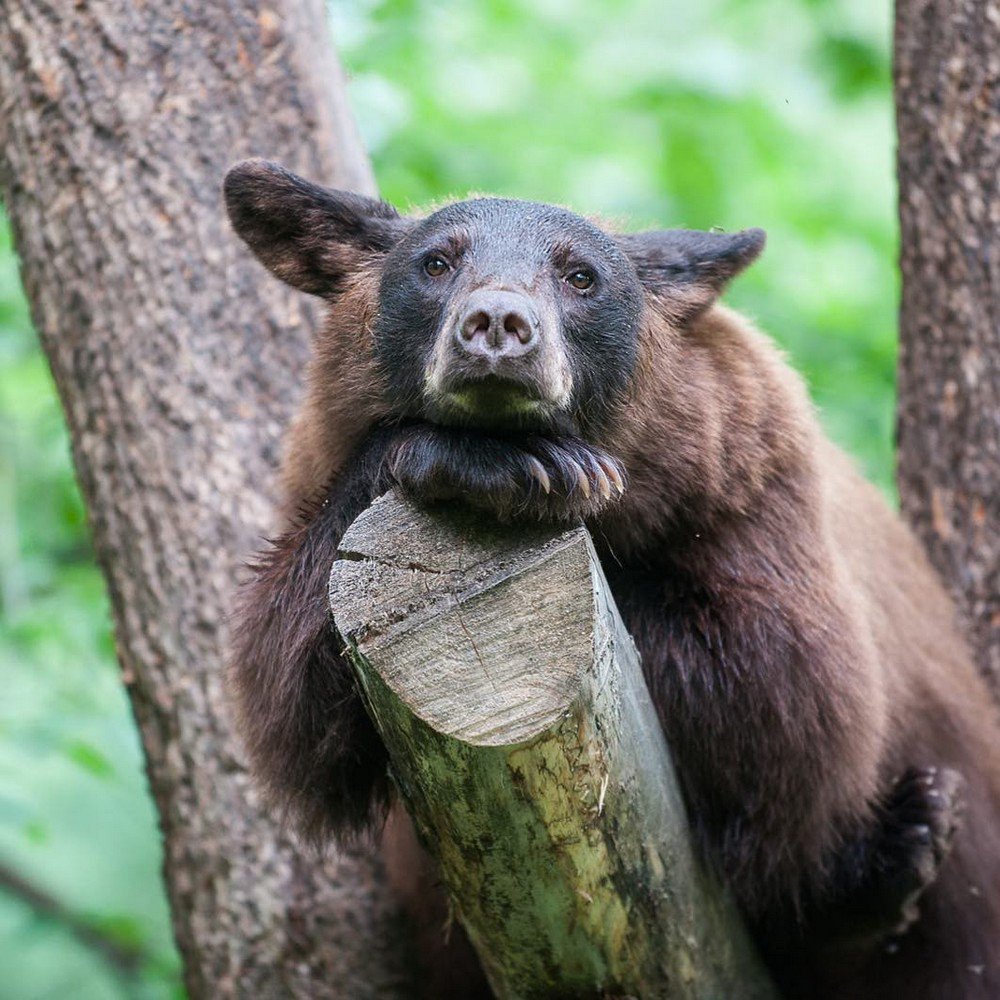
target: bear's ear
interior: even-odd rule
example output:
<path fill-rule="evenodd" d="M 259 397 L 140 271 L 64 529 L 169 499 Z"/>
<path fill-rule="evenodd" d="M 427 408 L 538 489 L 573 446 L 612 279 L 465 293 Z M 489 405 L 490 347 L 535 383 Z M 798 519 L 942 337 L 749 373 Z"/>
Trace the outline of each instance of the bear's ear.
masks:
<path fill-rule="evenodd" d="M 403 233 L 406 223 L 392 206 L 372 198 L 315 185 L 273 163 L 254 158 L 236 164 L 227 172 L 223 186 L 227 210 L 234 229 L 259 259 L 278 277 L 294 287 L 315 295 L 328 296 L 336 294 L 345 276 L 355 270 L 369 254 L 389 251 Z"/>
<path fill-rule="evenodd" d="M 716 300 L 727 283 L 756 259 L 764 247 L 766 235 L 762 229 L 752 228 L 730 234 L 687 230 L 662 230 L 622 236 L 620 242 L 635 267 L 641 282 L 652 293 L 665 300 L 679 323 L 693 318 Z"/>

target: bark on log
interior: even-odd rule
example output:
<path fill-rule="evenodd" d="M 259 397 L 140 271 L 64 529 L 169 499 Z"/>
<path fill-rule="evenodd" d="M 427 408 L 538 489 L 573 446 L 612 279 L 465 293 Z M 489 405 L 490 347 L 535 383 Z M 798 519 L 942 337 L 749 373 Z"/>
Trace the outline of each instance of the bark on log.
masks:
<path fill-rule="evenodd" d="M 193 4 L 120 0 L 0 0 L 0 177 L 37 329 L 52 367 L 72 433 L 74 460 L 90 513 L 96 550 L 110 587 L 119 655 L 145 747 L 150 784 L 162 819 L 167 884 L 191 997 L 353 997 L 401 995 L 402 955 L 376 864 L 361 854 L 317 860 L 303 854 L 260 808 L 234 740 L 222 682 L 223 616 L 242 561 L 267 529 L 276 441 L 297 395 L 314 315 L 302 297 L 265 278 L 229 230 L 220 197 L 221 177 L 232 160 L 251 155 L 279 156 L 304 174 L 357 190 L 373 190 L 372 176 L 345 106 L 342 78 L 332 52 L 321 0 L 202 0 Z"/>
<path fill-rule="evenodd" d="M 958 605 L 980 667 L 1000 697 L 1000 4 L 995 0 L 897 0 L 896 9 L 895 60 L 901 238 L 902 295 L 899 376 L 899 486 L 903 510 L 920 535 Z"/>
<path fill-rule="evenodd" d="M 504 527 L 455 506 L 422 509 L 390 493 L 371 506 L 346 533 L 330 581 L 331 608 L 340 633 L 347 641 L 372 715 L 389 749 L 395 778 L 425 844 L 441 864 L 443 876 L 498 997 L 622 996 L 743 1000 L 773 996 L 732 905 L 719 884 L 697 864 L 669 754 L 642 676 L 635 646 L 624 628 L 585 529 Z"/>

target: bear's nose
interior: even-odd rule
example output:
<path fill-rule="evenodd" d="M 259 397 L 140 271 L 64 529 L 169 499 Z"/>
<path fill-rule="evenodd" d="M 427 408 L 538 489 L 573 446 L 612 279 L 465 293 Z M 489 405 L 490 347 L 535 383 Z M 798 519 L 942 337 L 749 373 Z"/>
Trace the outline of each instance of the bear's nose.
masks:
<path fill-rule="evenodd" d="M 464 352 L 489 359 L 512 358 L 530 353 L 537 345 L 539 324 L 537 316 L 529 299 L 519 292 L 494 289 L 480 289 L 470 294 L 456 327 L 456 342 Z"/>

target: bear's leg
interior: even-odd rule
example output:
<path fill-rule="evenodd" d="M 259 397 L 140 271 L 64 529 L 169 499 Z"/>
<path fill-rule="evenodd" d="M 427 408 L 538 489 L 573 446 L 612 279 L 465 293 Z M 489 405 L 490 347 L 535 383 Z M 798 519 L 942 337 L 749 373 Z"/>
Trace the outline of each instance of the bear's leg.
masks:
<path fill-rule="evenodd" d="M 879 808 L 877 822 L 867 833 L 844 845 L 833 864 L 822 893 L 805 898 L 796 914 L 777 915 L 757 928 L 769 965 L 778 972 L 779 984 L 789 996 L 813 995 L 818 985 L 864 966 L 880 951 L 895 951 L 901 938 L 920 917 L 920 897 L 934 883 L 952 845 L 964 805 L 962 777 L 952 769 L 910 768 L 895 784 Z"/>
<path fill-rule="evenodd" d="M 881 952 L 894 952 L 907 931 L 920 919 L 920 898 L 935 881 L 952 845 L 964 805 L 962 776 L 952 769 L 910 768 L 895 784 L 879 808 L 877 821 L 871 831 L 844 846 L 833 864 L 823 894 L 804 899 L 796 915 L 786 913 L 756 927 L 757 936 L 783 995 L 791 997 L 841 996 L 833 984 L 847 981 Z"/>
<path fill-rule="evenodd" d="M 305 505 L 299 516 L 256 560 L 233 617 L 230 673 L 243 739 L 258 779 L 278 808 L 289 814 L 302 834 L 319 844 L 332 835 L 348 840 L 361 831 L 378 826 L 390 797 L 386 752 L 366 712 L 351 668 L 330 617 L 327 586 L 341 537 L 349 525 L 389 484 L 382 471 L 386 449 L 396 436 L 393 428 L 374 428 L 344 469 L 330 484 L 326 494 Z"/>
<path fill-rule="evenodd" d="M 954 769 L 910 768 L 896 783 L 880 811 L 880 821 L 871 835 L 846 849 L 834 870 L 832 900 L 829 896 L 815 925 L 825 949 L 861 951 L 879 947 L 894 949 L 894 941 L 919 919 L 919 900 L 936 879 L 941 866 L 950 851 L 964 805 L 963 778 Z"/>

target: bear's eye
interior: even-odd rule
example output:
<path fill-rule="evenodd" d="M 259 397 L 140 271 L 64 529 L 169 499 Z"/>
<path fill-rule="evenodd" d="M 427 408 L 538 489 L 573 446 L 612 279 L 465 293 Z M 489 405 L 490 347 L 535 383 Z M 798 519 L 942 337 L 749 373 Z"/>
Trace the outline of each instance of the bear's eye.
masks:
<path fill-rule="evenodd" d="M 438 254 L 431 254 L 425 259 L 423 267 L 426 274 L 432 277 L 439 277 L 449 270 L 449 264 L 443 257 Z"/>
<path fill-rule="evenodd" d="M 578 269 L 567 275 L 566 280 L 572 287 L 578 290 L 583 291 L 592 287 L 595 281 L 594 273 L 586 269 Z"/>

